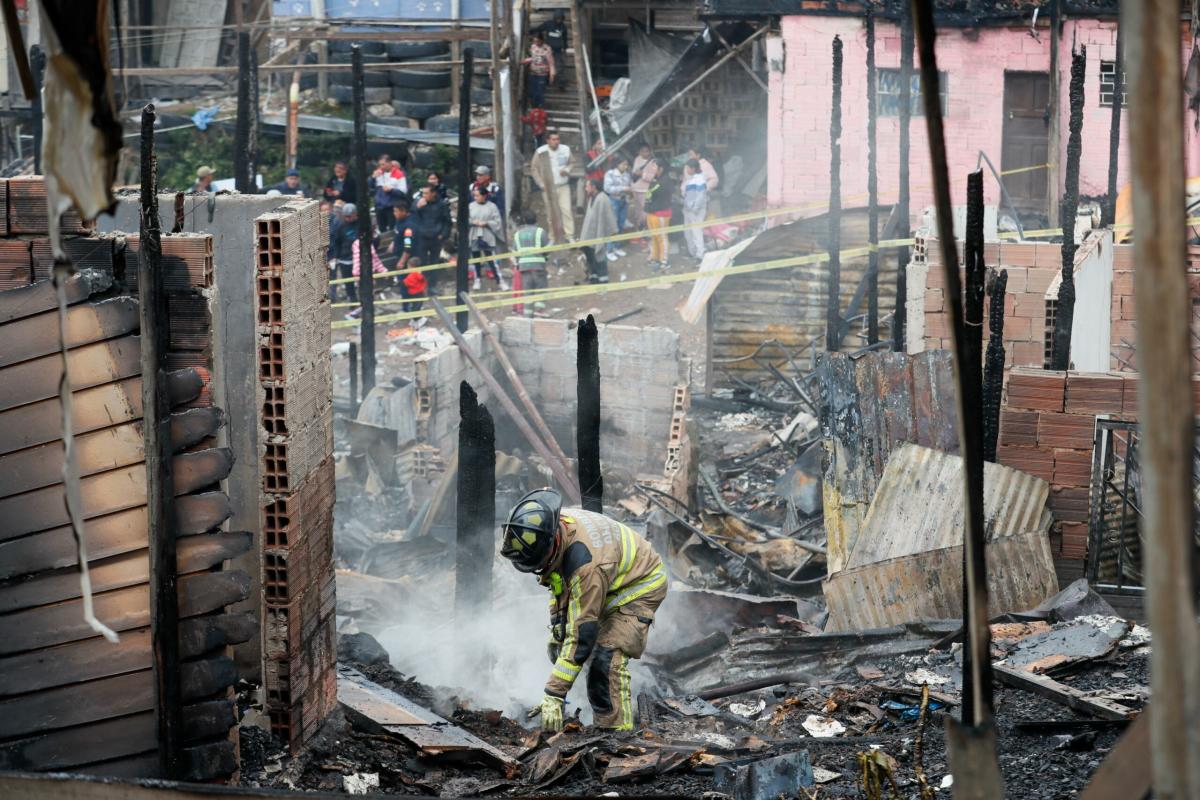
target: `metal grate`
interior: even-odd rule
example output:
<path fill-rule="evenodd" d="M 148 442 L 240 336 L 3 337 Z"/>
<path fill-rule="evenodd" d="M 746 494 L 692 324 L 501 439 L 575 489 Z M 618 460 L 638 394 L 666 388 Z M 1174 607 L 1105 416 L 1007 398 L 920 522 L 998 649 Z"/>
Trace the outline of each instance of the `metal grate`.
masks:
<path fill-rule="evenodd" d="M 1043 369 L 1052 369 L 1054 331 L 1056 323 L 1058 310 L 1058 303 L 1057 299 L 1048 299 L 1045 300 L 1045 325 L 1043 337 L 1044 352 Z"/>
<path fill-rule="evenodd" d="M 1113 104 L 1114 96 L 1117 86 L 1117 64 L 1113 61 L 1100 61 L 1100 106 L 1110 108 Z M 1121 97 L 1120 101 L 1123 108 L 1128 105 L 1126 77 L 1124 70 L 1120 70 L 1119 76 Z"/>

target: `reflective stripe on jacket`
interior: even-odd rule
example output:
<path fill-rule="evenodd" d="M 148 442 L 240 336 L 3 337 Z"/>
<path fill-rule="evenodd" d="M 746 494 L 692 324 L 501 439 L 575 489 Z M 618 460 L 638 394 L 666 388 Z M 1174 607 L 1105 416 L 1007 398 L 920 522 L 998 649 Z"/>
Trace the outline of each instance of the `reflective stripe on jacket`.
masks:
<path fill-rule="evenodd" d="M 546 246 L 545 238 L 547 233 L 539 227 L 526 226 L 518 230 L 514 236 L 514 250 L 518 255 L 517 261 L 519 269 L 537 269 L 544 268 L 546 258 L 544 253 L 532 253 L 528 255 L 520 255 L 527 250 L 535 250 Z M 532 233 L 532 241 L 529 240 Z"/>
<path fill-rule="evenodd" d="M 551 613 L 553 636 L 562 644 L 545 690 L 549 694 L 565 697 L 595 645 L 602 619 L 622 607 L 664 586 L 667 581 L 666 571 L 659 556 L 645 539 L 626 526 L 601 514 L 571 508 L 561 511 L 565 527 L 559 555 L 542 582 L 551 589 Z"/>

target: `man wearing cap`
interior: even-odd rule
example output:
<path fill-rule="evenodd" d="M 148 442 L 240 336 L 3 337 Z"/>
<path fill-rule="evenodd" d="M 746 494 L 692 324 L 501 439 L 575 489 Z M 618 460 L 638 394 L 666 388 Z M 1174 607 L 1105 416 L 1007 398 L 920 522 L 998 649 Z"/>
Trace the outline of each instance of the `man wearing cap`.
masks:
<path fill-rule="evenodd" d="M 299 169 L 291 168 L 287 170 L 284 181 L 272 187 L 282 195 L 289 196 L 307 196 L 306 188 L 301 183 Z"/>
<path fill-rule="evenodd" d="M 208 166 L 200 166 L 196 172 L 196 180 L 193 185 L 192 190 L 193 193 L 213 193 L 212 183 L 214 174 L 214 170 Z"/>
<path fill-rule="evenodd" d="M 336 270 L 340 278 L 353 278 L 354 262 L 354 245 L 358 238 L 359 224 L 357 208 L 353 203 L 345 203 L 341 208 L 341 221 L 335 230 L 331 227 L 329 249 L 331 257 L 336 263 Z M 342 284 L 347 298 L 350 302 L 358 303 L 356 280 Z M 330 286 L 331 301 L 335 294 L 334 286 Z M 370 224 L 368 219 L 365 224 Z"/>

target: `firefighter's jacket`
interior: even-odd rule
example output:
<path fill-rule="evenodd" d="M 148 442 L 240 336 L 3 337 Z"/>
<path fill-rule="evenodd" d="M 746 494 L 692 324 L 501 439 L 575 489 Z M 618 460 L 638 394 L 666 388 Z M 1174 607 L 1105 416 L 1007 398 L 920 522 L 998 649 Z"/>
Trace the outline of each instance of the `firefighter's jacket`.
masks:
<path fill-rule="evenodd" d="M 565 697 L 596 644 L 602 621 L 619 608 L 634 602 L 666 584 L 667 578 L 661 559 L 646 540 L 626 526 L 601 514 L 565 507 L 561 513 L 564 531 L 559 553 L 540 581 L 552 591 L 550 604 L 552 640 L 559 642 L 558 655 L 545 689 L 546 694 Z"/>

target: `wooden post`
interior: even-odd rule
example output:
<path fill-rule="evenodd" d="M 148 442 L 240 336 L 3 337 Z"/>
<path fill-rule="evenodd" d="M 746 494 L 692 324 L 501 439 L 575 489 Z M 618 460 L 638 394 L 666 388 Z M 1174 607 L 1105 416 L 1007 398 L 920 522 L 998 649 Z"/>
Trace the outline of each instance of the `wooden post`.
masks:
<path fill-rule="evenodd" d="M 964 315 L 967 351 L 967 380 L 973 384 L 980 385 L 982 378 L 983 330 L 986 271 L 983 258 L 984 242 L 984 191 L 982 169 L 968 174 L 966 220 L 964 246 L 965 285 L 964 304 Z"/>
<path fill-rule="evenodd" d="M 1070 365 L 1070 352 L 1075 296 L 1073 265 L 1077 247 L 1075 241 L 1075 225 L 1079 199 L 1079 167 L 1081 156 L 1081 133 L 1083 121 L 1084 87 L 1086 68 L 1086 49 L 1081 47 L 1072 57 L 1070 88 L 1070 114 L 1064 194 L 1061 203 L 1060 222 L 1063 233 L 1061 249 L 1061 276 L 1053 334 L 1051 368 L 1057 370 L 1067 370 Z"/>
<path fill-rule="evenodd" d="M 484 380 L 490 391 L 500 402 L 505 411 L 527 441 L 546 463 L 571 503 L 577 503 L 581 501 L 579 490 L 569 474 L 555 459 L 546 445 L 536 433 L 504 389 L 471 349 L 452 318 L 437 298 L 430 298 L 430 303 L 463 354 Z"/>
<path fill-rule="evenodd" d="M 600 457 L 600 433 L 601 411 L 600 376 L 598 341 L 598 329 L 593 317 L 590 313 L 578 326 L 577 357 L 577 434 L 578 476 L 584 510 L 603 513 L 603 480 Z"/>
<path fill-rule="evenodd" d="M 458 153 L 459 193 L 456 224 L 458 236 L 456 264 L 456 297 L 460 297 L 469 292 L 470 227 L 469 220 L 472 181 L 470 151 L 470 99 L 472 82 L 474 50 L 469 47 L 462 52 L 463 68 L 461 74 L 458 137 Z M 465 310 L 457 312 L 456 322 L 459 332 L 466 332 L 469 326 L 469 313 Z"/>
<path fill-rule="evenodd" d="M 32 125 L 34 170 L 34 174 L 42 174 L 42 151 L 43 127 L 42 86 L 44 78 L 46 59 L 44 51 L 40 45 L 35 45 L 30 48 L 29 60 L 34 86 L 34 94 L 30 101 L 30 112 Z"/>
<path fill-rule="evenodd" d="M 920 87 L 925 113 L 925 130 L 928 137 L 937 213 L 937 238 L 942 250 L 942 268 L 946 275 L 946 299 L 954 341 L 954 377 L 958 386 L 959 442 L 964 480 L 966 518 L 964 541 L 966 603 L 962 613 L 966 635 L 962 673 L 962 724 L 968 728 L 983 728 L 991 721 L 991 632 L 988 626 L 988 567 L 984 561 L 983 454 L 980 424 L 979 380 L 971 380 L 964 313 L 962 309 L 962 280 L 959 274 L 959 258 L 954 239 L 954 217 L 946 152 L 946 132 L 942 123 L 942 105 L 938 93 L 937 58 L 935 51 L 934 11 L 928 1 L 912 0 L 912 12 L 917 34 L 917 46 L 920 57 Z M 994 764 L 996 782 L 1000 779 L 1000 768 Z"/>
<path fill-rule="evenodd" d="M 1050 48 L 1049 79 L 1049 119 L 1047 147 L 1049 165 L 1046 171 L 1047 185 L 1047 209 L 1050 227 L 1059 227 L 1059 205 L 1053 200 L 1059 196 L 1059 189 L 1061 138 L 1061 88 L 1060 41 L 1063 18 L 1062 0 L 1051 0 L 1049 15 L 1049 44 Z"/>
<path fill-rule="evenodd" d="M 580 119 L 582 145 L 585 156 L 592 145 L 592 137 L 590 127 L 590 119 L 588 99 L 588 93 L 585 85 L 584 64 L 581 57 L 583 42 L 582 28 L 578 16 L 582 7 L 580 3 L 571 2 L 570 17 L 571 36 L 574 54 L 575 86 Z M 566 60 L 564 56 L 564 70 L 566 67 Z"/>
<path fill-rule="evenodd" d="M 456 530 L 455 614 L 458 624 L 463 624 L 489 605 L 492 595 L 492 566 L 494 559 L 493 530 L 495 522 L 495 428 L 492 416 L 486 407 L 480 404 L 473 388 L 465 380 L 460 383 L 460 423 L 458 435 L 459 468 L 457 473 Z"/>
<path fill-rule="evenodd" d="M 911 232 L 909 179 L 911 103 L 911 83 L 913 64 L 914 41 L 911 11 L 907 6 L 902 12 L 900 36 L 901 41 L 900 68 L 900 99 L 898 148 L 899 178 L 897 210 L 899 221 L 898 238 L 908 239 Z M 894 352 L 907 352 L 906 333 L 907 311 L 907 268 L 910 252 L 906 245 L 897 249 L 897 278 L 895 308 L 892 327 Z"/>
<path fill-rule="evenodd" d="M 248 32 L 238 32 L 237 37 L 238 69 L 234 153 L 234 171 L 235 187 L 240 193 L 251 194 L 255 189 L 249 163 L 249 144 L 251 136 L 250 107 L 250 40 Z"/>
<path fill-rule="evenodd" d="M 252 192 L 257 191 L 256 175 L 258 164 L 258 150 L 260 130 L 260 97 L 258 51 L 252 44 L 249 51 L 249 130 L 246 145 L 246 169 Z M 294 162 L 288 166 L 295 166 Z"/>
<path fill-rule="evenodd" d="M 830 126 L 830 186 L 828 216 L 828 252 L 826 350 L 834 353 L 840 348 L 841 330 L 840 295 L 840 253 L 841 233 L 840 170 L 840 139 L 842 132 L 841 107 L 842 79 L 842 41 L 836 34 L 832 43 L 832 92 Z"/>
<path fill-rule="evenodd" d="M 359 301 L 361 305 L 360 332 L 362 374 L 362 394 L 364 399 L 375 386 L 376 360 L 373 284 L 372 233 L 373 210 L 368 185 L 366 114 L 363 64 L 361 46 L 355 43 L 352 47 L 352 80 L 354 127 L 354 155 L 355 181 L 358 189 Z"/>
<path fill-rule="evenodd" d="M 879 257 L 877 247 L 879 239 L 878 226 L 878 205 L 876 88 L 875 35 L 875 22 L 873 13 L 869 8 L 866 20 L 867 98 L 867 139 L 868 155 L 867 168 L 868 204 L 868 239 L 869 245 L 867 285 L 867 330 L 868 344 L 875 344 L 879 339 L 878 285 Z"/>
<path fill-rule="evenodd" d="M 518 376 L 504 348 L 498 338 L 493 333 L 488 319 L 479 309 L 468 293 L 463 293 L 460 297 L 491 347 L 508 379 L 521 405 L 549 448 L 560 463 L 565 471 L 569 472 L 570 463 Z"/>
<path fill-rule="evenodd" d="M 1004 311 L 1007 280 L 1007 270 L 1001 270 L 993 280 L 990 288 L 989 323 L 990 334 L 985 357 L 983 376 L 983 460 L 995 462 L 996 458 L 1003 385 L 1005 356 L 1003 337 Z"/>
<path fill-rule="evenodd" d="M 351 414 L 357 417 L 359 392 L 358 351 L 356 342 L 350 342 L 348 355 L 349 383 Z"/>
<path fill-rule="evenodd" d="M 1116 56 L 1114 62 L 1114 88 L 1110 120 L 1109 153 L 1107 194 L 1103 209 L 1102 226 L 1112 226 L 1115 222 L 1115 208 L 1118 189 L 1118 176 L 1121 120 L 1124 82 L 1122 78 L 1124 71 L 1124 63 L 1122 51 L 1121 27 L 1118 21 L 1115 45 Z M 1193 19 L 1193 26 L 1198 21 Z"/>
<path fill-rule="evenodd" d="M 492 89 L 493 138 L 495 143 L 494 158 L 494 178 L 501 186 L 507 196 L 509 189 L 505 174 L 505 149 L 504 140 L 506 124 L 503 114 L 503 106 L 501 93 L 499 16 L 502 12 L 498 6 L 503 4 L 498 0 L 489 3 L 490 17 L 489 40 L 491 53 L 490 66 Z M 499 209 L 503 221 L 507 223 L 509 216 L 506 200 Z M 504 236 L 508 237 L 507 229 Z"/>
<path fill-rule="evenodd" d="M 1134 284 L 1138 322 L 1140 451 L 1145 544 L 1143 551 L 1148 621 L 1154 634 L 1150 682 L 1154 699 L 1150 738 L 1155 798 L 1166 800 L 1200 797 L 1200 664 L 1200 647 L 1195 612 L 1192 451 L 1195 437 L 1189 347 L 1190 296 L 1186 271 L 1185 183 L 1181 69 L 1179 3 L 1168 0 L 1125 0 L 1120 8 L 1125 29 L 1131 103 L 1130 130 L 1133 211 L 1138 224 L 1135 246 Z"/>
<path fill-rule="evenodd" d="M 176 546 L 169 393 L 167 389 L 165 367 L 169 338 L 168 306 L 161 263 L 161 235 L 157 197 L 157 171 L 154 138 L 155 106 L 146 105 L 141 115 L 141 184 L 138 267 L 144 453 L 147 476 L 146 484 L 149 557 L 149 603 L 156 700 L 160 768 L 165 778 L 181 777 L 182 704 L 179 649 L 179 617 L 176 568 Z"/>

